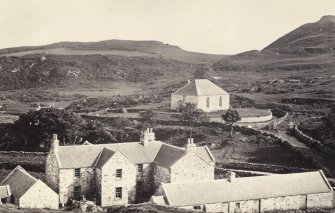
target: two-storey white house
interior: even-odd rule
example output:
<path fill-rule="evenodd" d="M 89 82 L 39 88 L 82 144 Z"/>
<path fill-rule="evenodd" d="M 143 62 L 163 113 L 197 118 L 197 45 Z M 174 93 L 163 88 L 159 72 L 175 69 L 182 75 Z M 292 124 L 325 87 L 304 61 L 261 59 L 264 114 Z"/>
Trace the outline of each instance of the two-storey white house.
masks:
<path fill-rule="evenodd" d="M 81 199 L 83 195 L 86 199 L 96 200 L 98 204 L 104 207 L 108 206 L 132 203 L 151 196 L 161 183 L 178 183 L 201 180 L 214 180 L 214 167 L 215 161 L 210 151 L 206 146 L 198 147 L 193 143 L 193 139 L 189 139 L 186 147 L 182 148 L 174 146 L 155 140 L 155 135 L 150 127 L 141 136 L 140 142 L 135 142 L 91 145 L 93 144 L 74 146 L 60 146 L 56 134 L 52 140 L 52 146 L 47 158 L 46 169 L 46 173 L 48 184 L 52 186 L 59 194 L 60 203 L 65 204 L 71 199 Z"/>

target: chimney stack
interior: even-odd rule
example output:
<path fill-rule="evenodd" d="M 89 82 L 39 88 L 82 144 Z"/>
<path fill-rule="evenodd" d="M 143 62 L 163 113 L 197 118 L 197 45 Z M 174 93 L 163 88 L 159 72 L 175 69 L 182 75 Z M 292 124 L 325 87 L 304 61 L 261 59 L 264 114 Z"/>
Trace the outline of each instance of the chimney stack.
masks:
<path fill-rule="evenodd" d="M 193 138 L 188 138 L 187 141 L 187 143 L 185 147 L 186 152 L 193 151 L 194 151 L 196 147 L 196 143 L 195 145 L 194 142 Z"/>
<path fill-rule="evenodd" d="M 155 133 L 154 133 L 152 128 L 147 128 L 144 132 L 143 131 L 140 139 L 141 143 L 145 146 L 147 146 L 149 142 L 154 142 L 156 138 L 155 137 Z"/>
<path fill-rule="evenodd" d="M 236 174 L 237 173 L 230 171 L 229 170 L 227 178 L 229 182 L 232 182 L 230 183 L 234 182 L 236 177 L 235 178 Z"/>
<path fill-rule="evenodd" d="M 51 151 L 58 152 L 59 150 L 59 141 L 57 137 L 57 134 L 53 134 L 53 137 L 51 141 Z"/>

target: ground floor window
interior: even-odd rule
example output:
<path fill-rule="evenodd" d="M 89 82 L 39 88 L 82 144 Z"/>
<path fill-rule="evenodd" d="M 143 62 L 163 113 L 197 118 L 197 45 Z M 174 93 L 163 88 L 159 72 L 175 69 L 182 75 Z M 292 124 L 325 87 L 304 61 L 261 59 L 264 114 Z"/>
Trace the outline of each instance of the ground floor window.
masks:
<path fill-rule="evenodd" d="M 143 181 L 137 181 L 136 187 L 136 191 L 138 192 L 142 192 L 143 190 Z"/>
<path fill-rule="evenodd" d="M 116 187 L 115 190 L 115 198 L 120 199 L 122 198 L 122 187 Z"/>
<path fill-rule="evenodd" d="M 81 187 L 79 186 L 75 186 L 74 189 L 74 198 L 78 200 L 80 199 L 81 189 Z"/>

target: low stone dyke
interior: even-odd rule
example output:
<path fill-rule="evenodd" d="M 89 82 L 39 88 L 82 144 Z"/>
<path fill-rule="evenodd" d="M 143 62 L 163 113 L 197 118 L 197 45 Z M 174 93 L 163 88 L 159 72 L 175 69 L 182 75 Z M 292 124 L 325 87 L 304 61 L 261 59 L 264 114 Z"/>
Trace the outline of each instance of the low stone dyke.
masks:
<path fill-rule="evenodd" d="M 294 136 L 302 141 L 307 145 L 325 154 L 330 155 L 334 154 L 334 152 L 330 149 L 322 144 L 320 141 L 313 138 L 309 136 L 299 129 L 299 125 L 301 124 L 295 124 L 292 130 L 292 131 L 294 134 Z M 318 120 L 322 118 L 323 117 L 313 117 L 300 122 L 301 123 L 301 122 Z"/>
<path fill-rule="evenodd" d="M 279 118 L 272 121 L 268 124 L 266 128 L 269 130 L 274 129 L 280 124 L 286 120 L 288 116 L 288 112 L 278 109 L 273 109 L 271 110 L 273 115 Z"/>

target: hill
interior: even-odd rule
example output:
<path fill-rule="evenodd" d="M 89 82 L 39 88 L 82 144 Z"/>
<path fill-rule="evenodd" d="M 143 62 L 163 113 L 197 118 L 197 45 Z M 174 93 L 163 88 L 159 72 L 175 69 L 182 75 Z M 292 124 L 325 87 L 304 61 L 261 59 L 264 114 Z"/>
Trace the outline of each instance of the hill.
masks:
<path fill-rule="evenodd" d="M 332 53 L 335 46 L 335 16 L 323 16 L 318 22 L 305 24 L 289 33 L 278 39 L 265 48 L 264 50 L 268 50 L 277 51 L 280 53 L 307 54 L 305 53 Z"/>
<path fill-rule="evenodd" d="M 318 22 L 306 24 L 281 37 L 262 50 L 254 50 L 227 57 L 213 64 L 213 69 L 222 71 L 229 70 L 244 70 L 265 71 L 274 70 L 278 71 L 282 70 L 289 71 L 297 71 L 308 70 L 312 71 L 316 69 L 330 69 L 333 71 L 335 64 L 335 37 L 335 16 L 323 16 Z"/>
<path fill-rule="evenodd" d="M 109 55 L 42 55 L 37 54 L 21 57 L 0 57 L 0 90 L 6 90 L 46 86 L 51 87 L 63 87 L 67 88 L 71 85 L 84 85 L 94 81 L 105 82 L 119 81 L 136 82 L 145 82 L 159 78 L 172 78 L 179 77 L 183 78 L 194 70 L 196 66 L 191 64 L 163 58 L 141 57 L 132 57 Z"/>
<path fill-rule="evenodd" d="M 0 50 L 0 56 L 17 56 L 19 57 L 32 54 L 43 54 L 66 55 L 93 55 L 98 54 L 102 55 L 133 56 L 138 56 L 160 58 L 170 59 L 188 63 L 207 63 L 216 61 L 224 57 L 223 55 L 206 54 L 187 51 L 175 46 L 156 41 L 143 41 L 121 40 L 105 40 L 107 41 L 91 42 L 62 42 L 40 46 L 31 46 L 8 48 Z"/>

